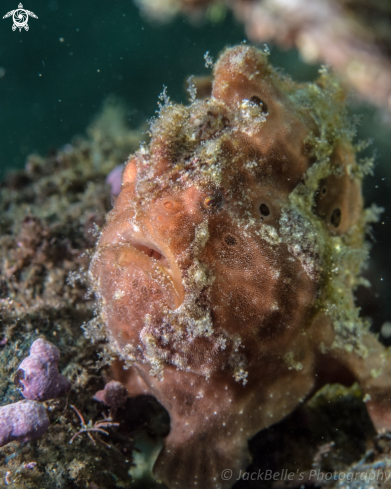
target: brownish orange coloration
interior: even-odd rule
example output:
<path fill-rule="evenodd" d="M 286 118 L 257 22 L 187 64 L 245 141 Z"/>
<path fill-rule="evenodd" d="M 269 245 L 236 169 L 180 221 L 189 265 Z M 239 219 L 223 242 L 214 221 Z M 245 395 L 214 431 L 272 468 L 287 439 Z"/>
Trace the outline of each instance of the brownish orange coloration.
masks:
<path fill-rule="evenodd" d="M 101 236 L 91 266 L 90 273 L 112 348 L 130 367 L 128 389 L 133 393 L 150 391 L 170 413 L 171 429 L 154 468 L 155 476 L 171 487 L 228 488 L 250 460 L 246 441 L 256 433 L 285 417 L 325 382 L 358 380 L 367 398 L 370 413 L 378 428 L 391 427 L 388 404 L 390 363 L 388 353 L 366 329 L 354 304 L 352 291 L 360 282 L 360 270 L 368 252 L 363 242 L 366 225 L 376 215 L 375 209 L 364 211 L 361 194 L 362 167 L 356 162 L 352 136 L 343 108 L 344 95 L 331 75 L 323 72 L 316 84 L 299 85 L 277 73 L 268 63 L 267 55 L 252 47 L 240 46 L 225 50 L 215 66 L 212 96 L 186 107 L 165 102 L 151 128 L 152 142 L 130 158 L 122 177 L 122 189 Z M 234 471 L 230 482 L 220 479 L 224 468 Z"/>

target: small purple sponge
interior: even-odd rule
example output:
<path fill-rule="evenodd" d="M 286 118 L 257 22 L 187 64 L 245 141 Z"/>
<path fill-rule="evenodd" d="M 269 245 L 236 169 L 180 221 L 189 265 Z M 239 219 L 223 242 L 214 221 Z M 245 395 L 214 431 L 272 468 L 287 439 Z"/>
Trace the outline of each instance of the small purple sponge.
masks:
<path fill-rule="evenodd" d="M 21 442 L 26 442 L 40 437 L 47 429 L 50 423 L 46 410 L 44 405 L 38 402 L 27 400 L 23 400 L 18 402 L 4 406 L 0 408 L 0 447 L 5 445 L 15 440 Z"/>
<path fill-rule="evenodd" d="M 123 163 L 122 165 L 117 166 L 110 172 L 106 178 L 106 182 L 111 188 L 111 195 L 116 196 L 120 193 L 121 187 L 121 180 L 122 174 L 124 167 Z"/>
<path fill-rule="evenodd" d="M 114 409 L 120 408 L 124 406 L 128 397 L 128 391 L 120 382 L 112 380 L 105 385 L 104 389 L 97 392 L 92 398 L 96 400 L 104 403 Z"/>
<path fill-rule="evenodd" d="M 22 361 L 16 374 L 15 379 L 15 384 L 21 386 L 21 391 L 24 398 L 32 400 L 43 401 L 63 396 L 69 391 L 71 384 L 67 378 L 58 373 L 58 365 L 60 353 L 57 347 L 48 341 L 41 339 L 37 339 L 31 346 L 30 351 L 30 355 Z"/>

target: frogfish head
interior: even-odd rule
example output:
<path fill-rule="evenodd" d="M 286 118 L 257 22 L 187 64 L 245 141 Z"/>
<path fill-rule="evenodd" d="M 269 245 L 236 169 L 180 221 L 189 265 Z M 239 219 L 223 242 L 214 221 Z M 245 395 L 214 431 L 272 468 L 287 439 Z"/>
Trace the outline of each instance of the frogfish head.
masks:
<path fill-rule="evenodd" d="M 347 173 L 352 153 L 349 144 L 334 139 L 326 157 L 320 144 L 324 132 L 302 88 L 275 72 L 268 64 L 266 54 L 245 45 L 225 50 L 215 67 L 212 91 L 209 99 L 195 100 L 188 107 L 167 102 L 151 125 L 151 142 L 130 158 L 123 172 L 121 191 L 99 240 L 90 271 L 110 338 L 123 358 L 148 367 L 151 375 L 164 376 L 165 368 L 189 371 L 208 377 L 222 370 L 244 385 L 257 358 L 282 351 L 309 326 L 324 280 L 326 236 L 339 236 L 356 223 L 361 211 L 360 183 Z M 320 97 L 321 82 L 312 88 L 313 98 Z"/>

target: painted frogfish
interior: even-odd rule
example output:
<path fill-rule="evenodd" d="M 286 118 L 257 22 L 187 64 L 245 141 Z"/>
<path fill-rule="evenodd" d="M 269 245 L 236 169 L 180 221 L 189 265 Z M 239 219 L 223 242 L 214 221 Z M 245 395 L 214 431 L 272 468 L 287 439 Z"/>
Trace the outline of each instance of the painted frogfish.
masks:
<path fill-rule="evenodd" d="M 267 54 L 246 44 L 224 50 L 215 64 L 209 96 L 197 99 L 194 86 L 188 107 L 165 100 L 150 127 L 151 141 L 130 157 L 122 174 L 121 191 L 103 229 L 91 263 L 90 276 L 98 300 L 108 342 L 127 367 L 127 386 L 130 393 L 145 392 L 155 396 L 170 414 L 170 431 L 153 469 L 155 477 L 170 487 L 228 488 L 233 482 L 221 480 L 223 469 L 232 469 L 232 480 L 249 462 L 248 440 L 259 431 L 281 420 L 323 385 L 330 382 L 359 383 L 371 418 L 377 430 L 391 429 L 391 355 L 370 332 L 354 301 L 353 290 L 366 281 L 360 275 L 369 250 L 364 238 L 368 223 L 376 219 L 376 208 L 364 209 L 360 182 L 368 168 L 356 159 L 355 129 L 346 116 L 345 94 L 332 74 L 322 69 L 316 83 L 297 84 L 270 66 Z"/>

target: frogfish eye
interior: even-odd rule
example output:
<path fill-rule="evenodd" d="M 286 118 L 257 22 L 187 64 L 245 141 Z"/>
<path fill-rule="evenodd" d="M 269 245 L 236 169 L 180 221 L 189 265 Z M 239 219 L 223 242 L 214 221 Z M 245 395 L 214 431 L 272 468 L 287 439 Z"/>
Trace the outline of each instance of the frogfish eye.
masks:
<path fill-rule="evenodd" d="M 251 97 L 249 101 L 254 105 L 256 105 L 262 108 L 262 112 L 265 114 L 269 113 L 268 112 L 268 108 L 265 102 L 261 100 L 258 96 L 255 95 Z"/>
<path fill-rule="evenodd" d="M 264 203 L 261 203 L 259 209 L 262 216 L 266 217 L 270 215 L 270 210 L 268 206 Z"/>
<path fill-rule="evenodd" d="M 205 198 L 203 201 L 202 205 L 204 209 L 209 210 L 216 210 L 220 209 L 223 205 L 223 199 L 222 194 L 218 193 L 217 194 L 211 195 Z"/>

